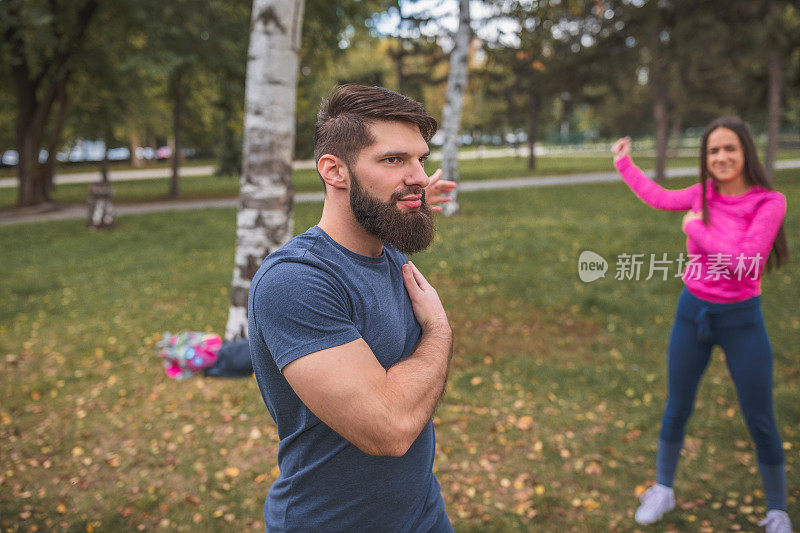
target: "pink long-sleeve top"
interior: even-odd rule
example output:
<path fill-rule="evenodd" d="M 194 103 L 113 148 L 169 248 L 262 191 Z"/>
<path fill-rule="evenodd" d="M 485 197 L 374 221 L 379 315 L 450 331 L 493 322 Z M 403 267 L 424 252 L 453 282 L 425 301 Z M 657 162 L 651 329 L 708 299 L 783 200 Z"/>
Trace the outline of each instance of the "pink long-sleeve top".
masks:
<path fill-rule="evenodd" d="M 688 256 L 682 276 L 688 290 L 702 300 L 717 303 L 727 303 L 743 301 L 761 294 L 761 275 L 786 211 L 786 199 L 781 193 L 756 186 L 739 195 L 722 195 L 710 184 L 706 188 L 706 199 L 710 222 L 707 226 L 700 220 L 691 221 L 686 226 Z M 702 211 L 702 188 L 699 183 L 680 190 L 667 190 L 652 181 L 627 156 L 615 162 L 616 167 L 625 182 L 644 203 L 654 208 L 675 211 Z"/>

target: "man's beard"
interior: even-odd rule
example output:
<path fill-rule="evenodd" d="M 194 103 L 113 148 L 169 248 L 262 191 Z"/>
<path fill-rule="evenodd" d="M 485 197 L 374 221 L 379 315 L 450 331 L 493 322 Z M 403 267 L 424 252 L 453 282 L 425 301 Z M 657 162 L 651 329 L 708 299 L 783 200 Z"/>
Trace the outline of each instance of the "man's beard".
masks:
<path fill-rule="evenodd" d="M 405 254 L 412 254 L 428 247 L 433 240 L 435 227 L 433 216 L 425 198 L 425 189 L 420 187 L 405 187 L 399 191 L 395 191 L 386 203 L 374 197 L 361 186 L 358 177 L 351 171 L 350 205 L 356 221 L 369 233 L 381 240 L 384 244 L 393 246 Z M 421 205 L 416 211 L 402 212 L 397 206 L 398 200 L 409 195 L 421 195 Z"/>

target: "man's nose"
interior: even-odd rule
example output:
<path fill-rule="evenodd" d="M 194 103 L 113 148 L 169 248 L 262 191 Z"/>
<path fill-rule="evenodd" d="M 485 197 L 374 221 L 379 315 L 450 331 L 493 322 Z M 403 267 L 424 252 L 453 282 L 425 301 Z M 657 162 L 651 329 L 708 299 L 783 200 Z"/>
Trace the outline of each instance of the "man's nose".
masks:
<path fill-rule="evenodd" d="M 416 186 L 424 188 L 428 185 L 429 179 L 425 171 L 423 164 L 419 161 L 415 161 L 405 178 L 404 183 L 409 186 Z"/>

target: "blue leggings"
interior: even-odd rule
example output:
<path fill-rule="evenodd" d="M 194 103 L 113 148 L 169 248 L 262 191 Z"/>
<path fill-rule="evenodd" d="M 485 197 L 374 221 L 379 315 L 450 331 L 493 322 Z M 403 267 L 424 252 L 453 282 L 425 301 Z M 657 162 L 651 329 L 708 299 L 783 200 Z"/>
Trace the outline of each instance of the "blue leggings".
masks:
<path fill-rule="evenodd" d="M 768 497 L 777 490 L 768 485 L 781 484 L 779 480 L 768 482 L 767 478 L 783 477 L 783 501 L 785 501 L 785 478 L 784 455 L 774 416 L 772 393 L 773 383 L 773 357 L 760 306 L 760 296 L 742 302 L 719 304 L 702 301 L 685 289 L 680 296 L 669 344 L 668 361 L 668 399 L 661 426 L 657 472 L 657 481 L 668 486 L 672 485 L 687 422 L 692 412 L 699 382 L 708 364 L 713 345 L 720 345 L 725 353 L 725 361 L 736 388 L 741 408 L 748 428 L 756 446 L 758 460 Z"/>

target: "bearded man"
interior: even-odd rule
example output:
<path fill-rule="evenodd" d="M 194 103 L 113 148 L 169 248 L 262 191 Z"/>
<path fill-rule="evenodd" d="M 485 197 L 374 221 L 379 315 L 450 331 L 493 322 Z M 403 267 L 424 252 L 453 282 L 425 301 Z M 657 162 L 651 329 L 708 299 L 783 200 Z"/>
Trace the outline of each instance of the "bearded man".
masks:
<path fill-rule="evenodd" d="M 335 531 L 452 532 L 438 482 L 432 472 L 436 440 L 431 417 L 445 389 L 452 348 L 452 332 L 438 294 L 406 256 L 429 246 L 435 233 L 432 213 L 456 184 L 442 179 L 440 169 L 429 178 L 423 167 L 429 152 L 427 144 L 438 125 L 420 103 L 383 88 L 348 85 L 337 88 L 321 105 L 315 135 L 315 160 L 326 193 L 320 222 L 267 257 L 252 281 L 248 306 L 251 356 L 262 397 L 277 426 L 280 440 L 278 454 L 280 474 L 268 492 L 264 510 L 266 531 Z"/>

